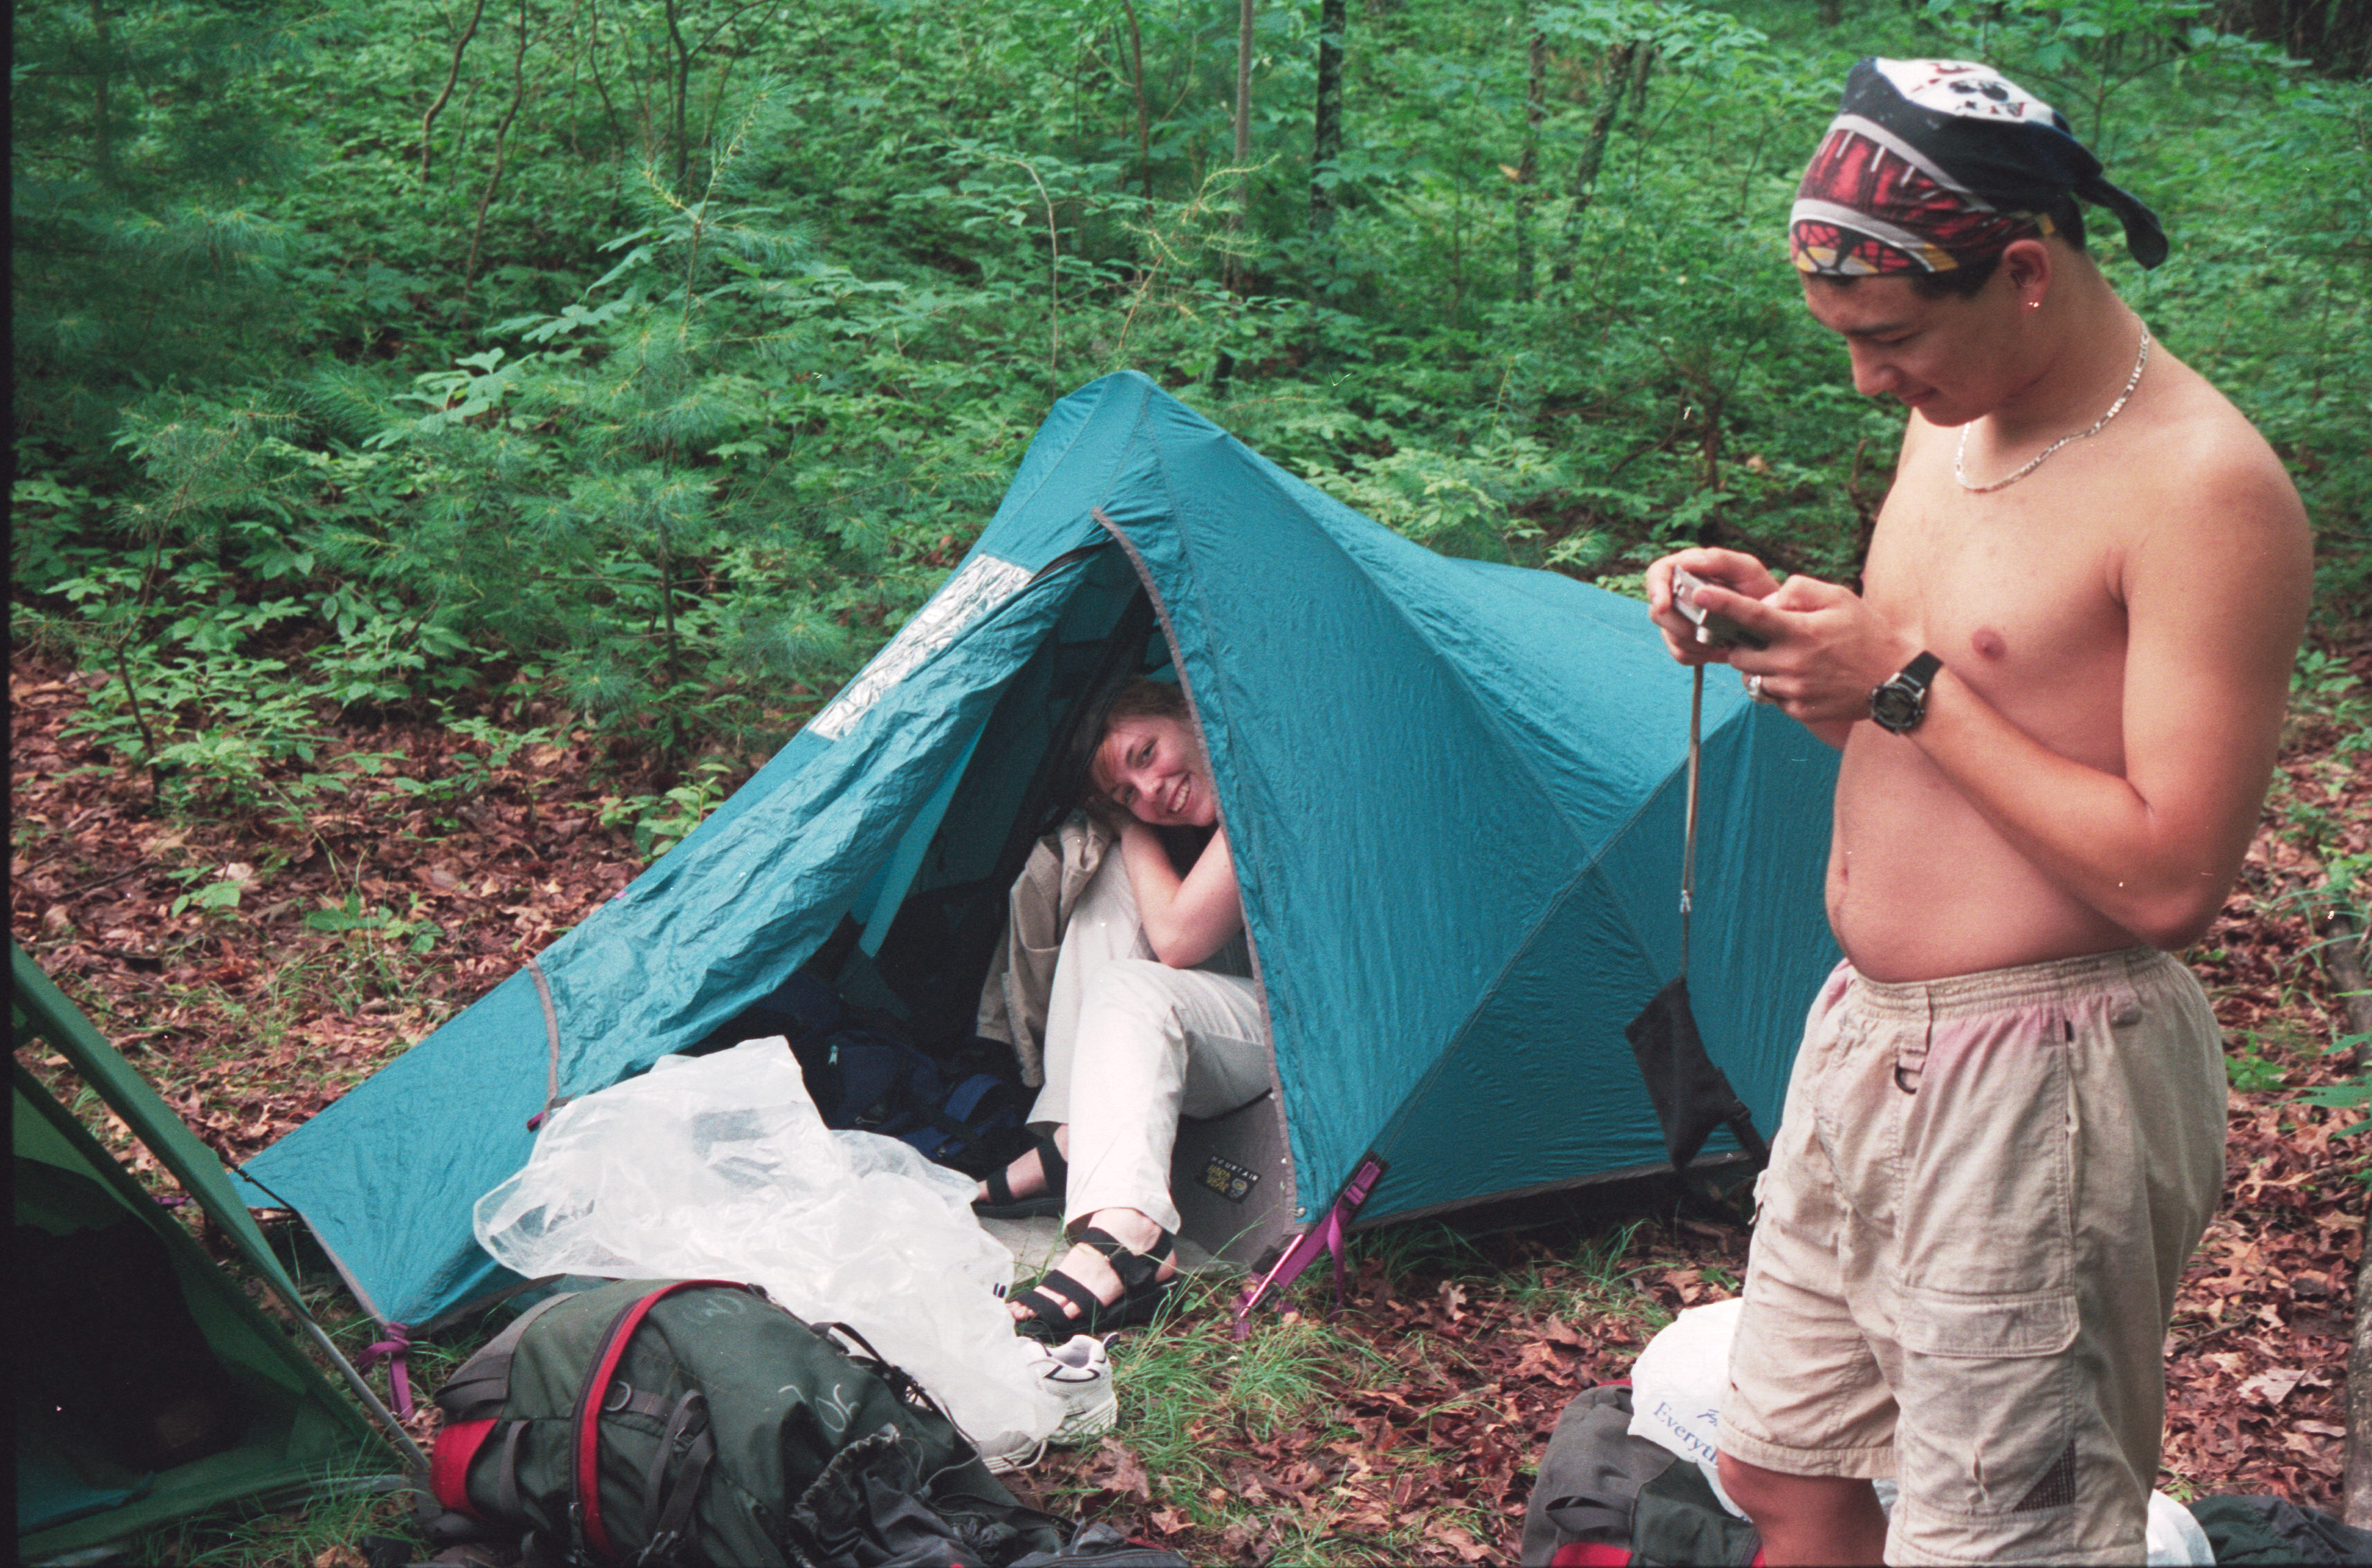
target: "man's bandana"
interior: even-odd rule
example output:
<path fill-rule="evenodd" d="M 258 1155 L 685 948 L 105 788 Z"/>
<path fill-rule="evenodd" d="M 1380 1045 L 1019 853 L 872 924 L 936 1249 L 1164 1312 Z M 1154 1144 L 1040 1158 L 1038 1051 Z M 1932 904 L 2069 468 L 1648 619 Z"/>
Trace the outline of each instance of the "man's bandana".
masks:
<path fill-rule="evenodd" d="M 1790 246 L 1795 266 L 1808 274 L 1863 275 L 1945 271 L 1987 261 L 2015 239 L 2054 232 L 2046 209 L 2066 193 L 2110 209 L 2123 222 L 2129 250 L 2145 269 L 2163 261 L 2169 247 L 2154 214 L 2136 198 L 2102 178 L 2100 163 L 2073 135 L 2064 116 L 1987 67 L 1961 61 L 1862 59 L 1849 74 L 1840 110 L 1803 178 L 1791 215 Z"/>

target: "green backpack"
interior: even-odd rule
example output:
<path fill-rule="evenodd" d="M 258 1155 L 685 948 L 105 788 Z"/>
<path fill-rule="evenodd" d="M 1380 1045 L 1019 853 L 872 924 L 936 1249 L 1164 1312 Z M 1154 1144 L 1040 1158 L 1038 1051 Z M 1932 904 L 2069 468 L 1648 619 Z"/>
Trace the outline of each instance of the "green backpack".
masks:
<path fill-rule="evenodd" d="M 1052 1520 L 1021 1505 L 988 1473 L 971 1445 L 919 1388 L 843 1325 L 808 1326 L 750 1285 L 711 1280 L 623 1281 L 539 1302 L 455 1372 L 436 1397 L 445 1417 L 433 1454 L 429 1490 L 448 1514 L 431 1527 L 432 1539 L 499 1539 L 522 1547 L 528 1563 L 798 1565 L 896 1557 L 876 1516 L 896 1504 L 889 1533 L 912 1532 L 917 1516 L 963 1550 L 942 1560 L 1000 1562 L 1060 1543 Z M 835 1332 L 863 1350 L 862 1360 L 841 1348 Z"/>

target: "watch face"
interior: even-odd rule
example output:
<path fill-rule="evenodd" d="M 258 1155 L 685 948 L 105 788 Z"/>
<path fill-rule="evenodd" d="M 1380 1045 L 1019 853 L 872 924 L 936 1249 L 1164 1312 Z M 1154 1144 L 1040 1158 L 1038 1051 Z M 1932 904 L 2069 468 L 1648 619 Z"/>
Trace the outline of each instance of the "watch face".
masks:
<path fill-rule="evenodd" d="M 1898 732 L 1915 724 L 1922 714 L 1923 705 L 1915 693 L 1890 683 L 1878 688 L 1871 694 L 1871 710 L 1874 720 L 1885 727 Z"/>

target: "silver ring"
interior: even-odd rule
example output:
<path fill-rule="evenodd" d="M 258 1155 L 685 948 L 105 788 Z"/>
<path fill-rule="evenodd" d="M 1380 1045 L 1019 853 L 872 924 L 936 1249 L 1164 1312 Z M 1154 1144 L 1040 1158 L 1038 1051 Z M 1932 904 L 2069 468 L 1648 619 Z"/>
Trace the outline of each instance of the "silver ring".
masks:
<path fill-rule="evenodd" d="M 1764 678 L 1759 674 L 1749 674 L 1744 677 L 1744 684 L 1747 696 L 1754 703 L 1772 704 L 1776 701 L 1764 692 Z"/>

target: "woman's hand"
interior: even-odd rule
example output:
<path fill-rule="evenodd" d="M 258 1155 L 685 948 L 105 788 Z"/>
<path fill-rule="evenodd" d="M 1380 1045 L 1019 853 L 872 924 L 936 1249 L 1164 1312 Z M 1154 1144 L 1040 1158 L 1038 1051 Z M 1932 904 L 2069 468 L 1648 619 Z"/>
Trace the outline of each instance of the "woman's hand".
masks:
<path fill-rule="evenodd" d="M 1090 793 L 1080 801 L 1080 808 L 1094 820 L 1101 825 L 1116 838 L 1124 838 L 1131 827 L 1142 829 L 1145 825 L 1131 813 L 1100 793 Z"/>

